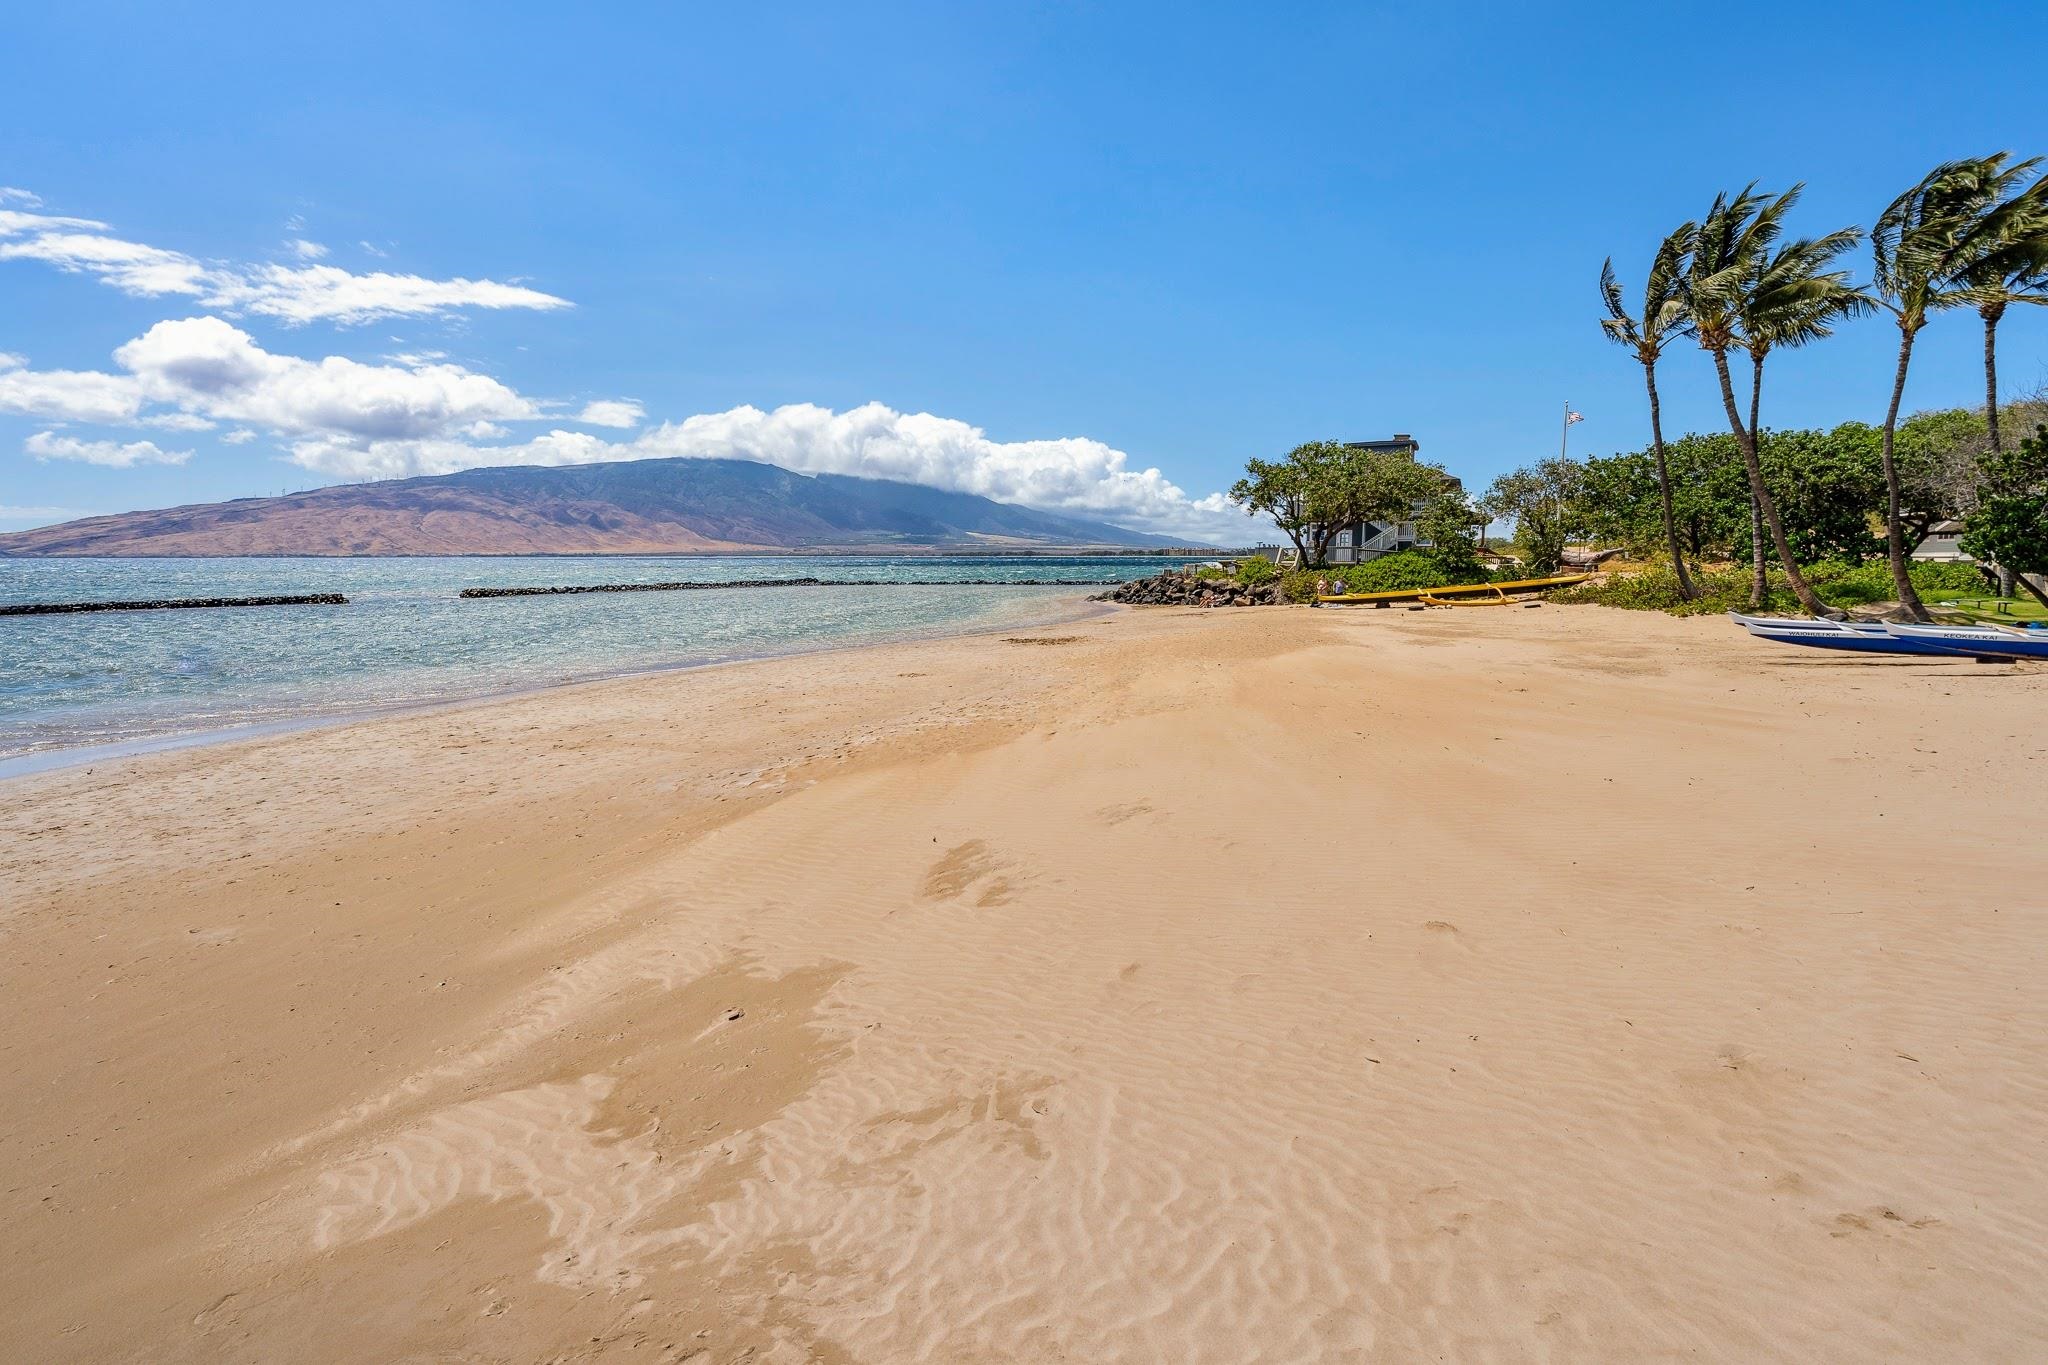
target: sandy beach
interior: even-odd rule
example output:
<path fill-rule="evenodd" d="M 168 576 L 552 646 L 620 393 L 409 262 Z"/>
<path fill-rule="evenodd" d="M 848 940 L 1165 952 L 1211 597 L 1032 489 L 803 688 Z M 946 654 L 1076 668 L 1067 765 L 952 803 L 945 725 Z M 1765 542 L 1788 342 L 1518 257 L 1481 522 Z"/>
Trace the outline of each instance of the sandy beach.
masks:
<path fill-rule="evenodd" d="M 636 678 L 26 777 L 0 785 L 0 1356 L 39 1361 L 1289 1362 L 1315 1360 L 2026 1360 L 2048 1337 L 2048 847 L 2033 828 L 2048 800 L 2048 669 L 1775 651 L 1719 621 L 1557 606 L 1523 612 L 1131 611 L 1052 627 Z"/>

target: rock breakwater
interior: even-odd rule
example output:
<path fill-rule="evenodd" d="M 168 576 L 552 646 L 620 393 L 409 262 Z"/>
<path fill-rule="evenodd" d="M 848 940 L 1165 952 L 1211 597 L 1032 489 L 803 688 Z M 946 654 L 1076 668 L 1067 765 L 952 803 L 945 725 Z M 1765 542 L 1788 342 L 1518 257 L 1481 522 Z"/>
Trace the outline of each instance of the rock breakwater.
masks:
<path fill-rule="evenodd" d="M 1096 595 L 1092 600 L 1138 605 L 1171 605 L 1213 607 L 1284 605 L 1288 600 L 1279 580 L 1249 586 L 1228 578 L 1203 578 L 1191 572 L 1169 571 L 1156 576 L 1123 583 L 1111 591 Z"/>
<path fill-rule="evenodd" d="M 348 599 L 342 594 L 302 594 L 247 597 L 8 604 L 0 605 L 0 616 L 35 616 L 102 612 L 307 605 L 347 605 Z"/>

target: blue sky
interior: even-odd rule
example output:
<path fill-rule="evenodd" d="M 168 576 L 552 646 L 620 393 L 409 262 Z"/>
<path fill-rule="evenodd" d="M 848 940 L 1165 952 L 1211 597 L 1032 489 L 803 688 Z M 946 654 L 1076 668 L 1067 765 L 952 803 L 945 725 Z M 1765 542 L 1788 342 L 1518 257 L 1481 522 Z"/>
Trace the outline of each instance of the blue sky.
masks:
<path fill-rule="evenodd" d="M 1656 238 L 1728 186 L 1809 182 L 1795 232 L 1863 223 L 1936 160 L 2000 149 L 2048 153 L 2048 117 L 2004 47 L 2038 17 L 2020 6 L 1728 6 L 1712 13 L 1650 6 L 779 6 L 356 5 L 346 8 L 70 4 L 16 10 L 0 60 L 0 184 L 14 188 L 0 270 L 0 526 L 478 463 L 720 453 L 929 482 L 1165 530 L 1251 529 L 1214 500 L 1250 455 L 1276 455 L 1300 440 L 1410 433 L 1470 486 L 1556 449 L 1561 404 L 1581 409 L 1574 454 L 1638 447 L 1647 437 L 1638 369 L 1599 335 L 1594 280 L 1607 253 L 1633 285 Z M 1881 318 L 1773 365 L 1767 424 L 1881 419 L 1896 334 Z M 1909 409 L 1981 400 L 1976 320 L 1953 314 L 1929 329 L 1915 362 Z M 1667 431 L 1719 427 L 1710 370 L 1688 349 L 1664 376 Z M 2013 388 L 2048 379 L 2048 309 L 2019 309 L 2003 328 L 2003 373 Z"/>

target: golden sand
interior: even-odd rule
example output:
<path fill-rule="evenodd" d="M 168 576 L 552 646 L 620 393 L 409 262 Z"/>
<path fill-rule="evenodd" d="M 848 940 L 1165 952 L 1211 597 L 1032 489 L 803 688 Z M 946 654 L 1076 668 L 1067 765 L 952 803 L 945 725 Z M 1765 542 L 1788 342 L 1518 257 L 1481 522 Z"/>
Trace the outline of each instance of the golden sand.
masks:
<path fill-rule="evenodd" d="M 2048 672 L 1773 650 L 1718 622 L 1556 608 L 1488 612 L 1134 612 L 1031 632 L 863 650 L 614 682 L 68 771 L 0 784 L 0 1355 L 17 1360 L 605 1360 L 778 1362 L 2039 1359 L 2048 1315 L 2048 848 L 2036 830 L 2048 797 Z"/>

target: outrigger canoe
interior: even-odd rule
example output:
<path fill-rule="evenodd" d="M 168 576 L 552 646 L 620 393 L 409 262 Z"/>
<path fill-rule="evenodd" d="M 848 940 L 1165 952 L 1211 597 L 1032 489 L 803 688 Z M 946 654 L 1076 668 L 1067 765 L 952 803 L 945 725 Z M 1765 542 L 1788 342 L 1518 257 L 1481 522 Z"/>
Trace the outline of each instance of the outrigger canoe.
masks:
<path fill-rule="evenodd" d="M 1386 604 L 1414 600 L 1429 605 L 1498 605 L 1513 598 L 1509 594 L 1539 592 L 1586 582 L 1594 576 L 1589 572 L 1534 579 L 1463 585 L 1448 585 L 1419 589 L 1318 595 L 1320 603 L 1336 605 Z"/>
<path fill-rule="evenodd" d="M 2048 658 L 2048 631 L 2016 631 L 1989 625 L 1913 625 L 1885 623 L 1884 628 L 1889 636 L 1895 640 L 1934 645 L 1955 653 L 1978 657 L 2029 658 Z"/>
<path fill-rule="evenodd" d="M 1878 622 L 1876 630 L 1830 622 L 1818 628 L 1809 623 L 1803 622 L 1786 628 L 1746 624 L 1744 628 L 1754 637 L 1791 645 L 1842 651 L 1899 655 L 1919 655 L 1952 658 L 1957 657 L 1957 651 L 1934 644 L 1891 637 Z"/>
<path fill-rule="evenodd" d="M 1763 618 L 1729 614 L 1754 637 L 1798 646 L 1856 652 L 1957 658 L 1964 657 L 1993 661 L 2021 658 L 2048 658 L 2048 631 L 2029 639 L 2029 634 L 1991 626 L 1905 625 L 1883 622 L 1825 621 L 1808 618 Z"/>

